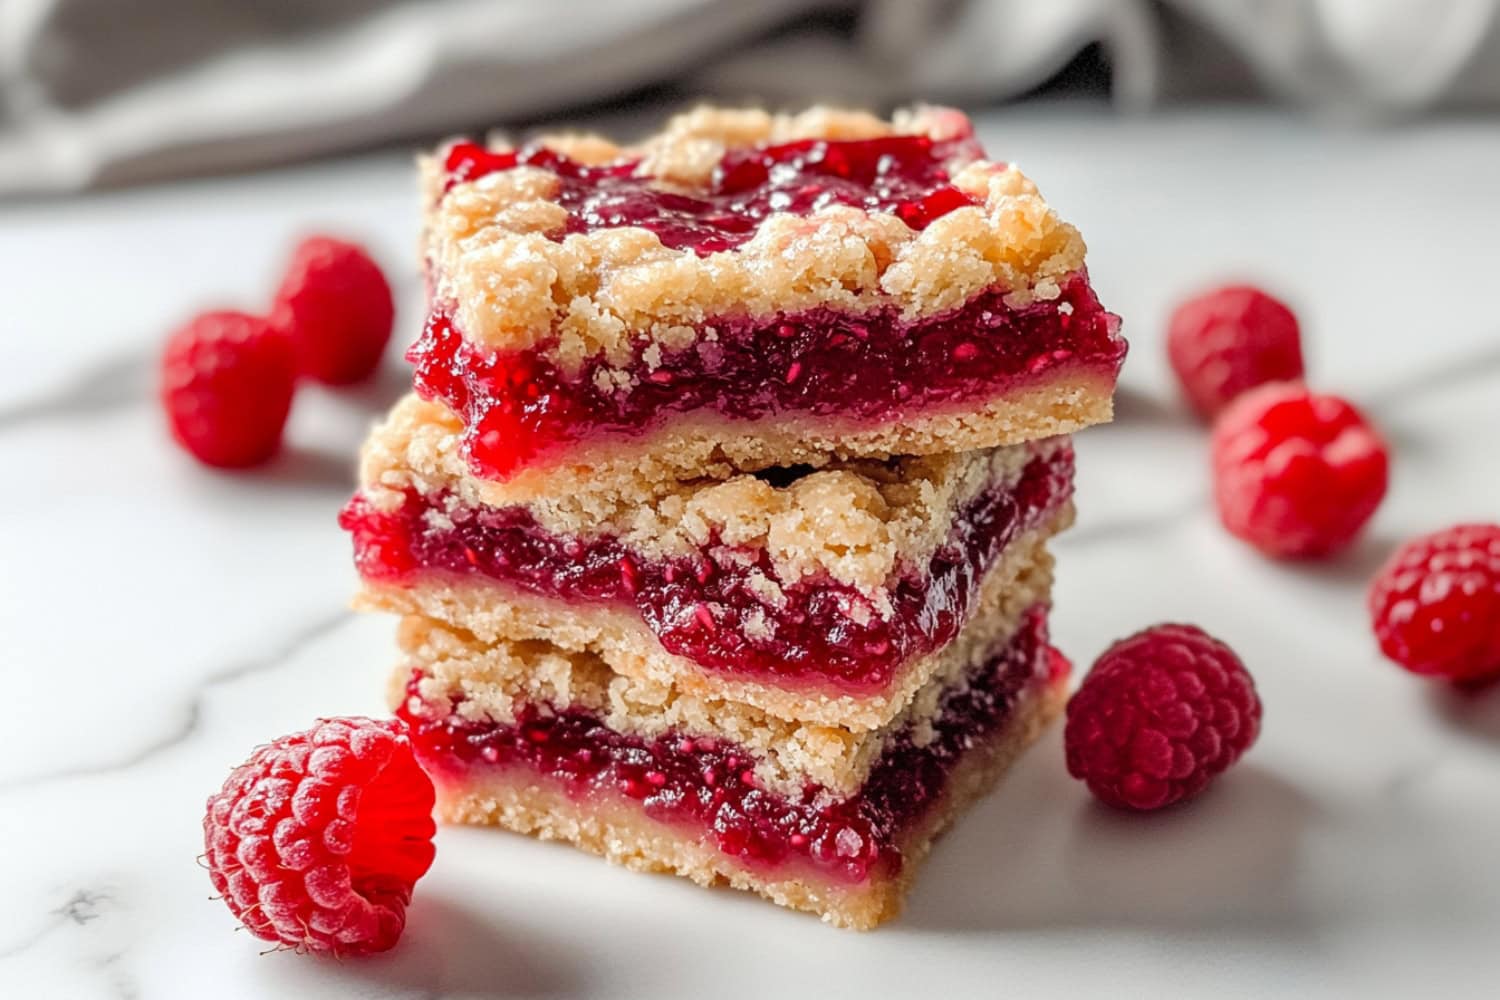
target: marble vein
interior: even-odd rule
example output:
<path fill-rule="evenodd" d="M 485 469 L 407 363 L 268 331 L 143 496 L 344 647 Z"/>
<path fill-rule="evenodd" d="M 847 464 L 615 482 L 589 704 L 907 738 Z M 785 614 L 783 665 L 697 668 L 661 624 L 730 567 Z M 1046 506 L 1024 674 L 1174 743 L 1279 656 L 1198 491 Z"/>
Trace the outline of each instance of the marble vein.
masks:
<path fill-rule="evenodd" d="M 1070 547 L 1084 545 L 1138 540 L 1173 530 L 1191 517 L 1203 507 L 1208 498 L 1206 493 L 1196 493 L 1188 501 L 1172 505 L 1160 510 L 1135 516 L 1101 519 L 1096 522 L 1085 522 L 1072 529 L 1060 539 L 1059 544 Z"/>
<path fill-rule="evenodd" d="M 215 688 L 275 667 L 294 657 L 306 647 L 327 635 L 349 620 L 351 612 L 341 608 L 337 613 L 322 616 L 301 627 L 274 650 L 262 656 L 236 662 L 205 677 L 196 684 L 192 695 L 180 711 L 177 723 L 163 735 L 123 756 L 101 763 L 59 769 L 0 782 L 0 794 L 29 789 L 47 783 L 76 778 L 91 777 L 122 772 L 150 761 L 190 739 L 200 728 L 206 696 Z"/>
<path fill-rule="evenodd" d="M 138 1000 L 142 995 L 140 988 L 134 979 L 125 972 L 123 967 L 127 956 L 124 952 L 113 952 L 99 959 L 96 966 L 105 978 L 115 995 L 125 1000 Z"/>
<path fill-rule="evenodd" d="M 1364 401 L 1374 413 L 1378 413 L 1381 408 L 1408 404 L 1435 391 L 1451 389 L 1458 385 L 1478 379 L 1500 376 L 1500 331 L 1496 331 L 1490 339 L 1495 342 L 1482 349 L 1460 355 L 1438 364 L 1408 374 L 1368 395 Z"/>
<path fill-rule="evenodd" d="M 56 930 L 68 926 L 82 926 L 100 917 L 100 908 L 112 900 L 112 896 L 107 892 L 85 889 L 76 890 L 68 900 L 48 914 L 50 919 L 30 934 L 13 943 L 0 948 L 0 960 L 12 958 L 26 951 L 40 942 Z"/>
<path fill-rule="evenodd" d="M 105 415 L 138 403 L 146 397 L 151 354 L 138 348 L 114 354 L 82 367 L 72 378 L 36 396 L 0 408 L 0 433 L 45 420 Z"/>

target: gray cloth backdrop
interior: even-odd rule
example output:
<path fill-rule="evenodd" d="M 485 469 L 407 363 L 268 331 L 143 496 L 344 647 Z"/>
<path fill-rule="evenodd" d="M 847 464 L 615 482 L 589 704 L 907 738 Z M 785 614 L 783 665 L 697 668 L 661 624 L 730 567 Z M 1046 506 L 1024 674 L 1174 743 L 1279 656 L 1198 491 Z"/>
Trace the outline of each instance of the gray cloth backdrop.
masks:
<path fill-rule="evenodd" d="M 1396 114 L 1437 107 L 1500 110 L 1500 0 L 586 0 L 0 0 L 0 194 L 52 190 L 275 162 L 341 149 L 550 114 L 668 81 L 690 92 L 787 104 L 823 98 L 881 106 L 915 97 L 977 104 L 1022 93 L 1048 79 L 1092 42 L 1105 47 L 1115 101 L 1128 109 L 1193 96 L 1263 96 L 1347 113 Z"/>

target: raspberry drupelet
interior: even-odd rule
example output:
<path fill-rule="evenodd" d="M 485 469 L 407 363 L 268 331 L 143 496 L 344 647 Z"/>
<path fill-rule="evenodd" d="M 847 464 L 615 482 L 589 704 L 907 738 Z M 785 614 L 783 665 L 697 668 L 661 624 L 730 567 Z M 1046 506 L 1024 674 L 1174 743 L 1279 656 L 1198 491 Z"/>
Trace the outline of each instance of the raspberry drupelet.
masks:
<path fill-rule="evenodd" d="M 1065 738 L 1067 765 L 1072 776 L 1082 779 L 1099 800 L 1116 807 L 1146 811 L 1165 807 L 1198 795 L 1255 742 L 1263 711 L 1251 676 L 1230 648 L 1192 625 L 1157 625 L 1116 643 L 1101 656 L 1068 705 Z"/>
<path fill-rule="evenodd" d="M 404 724 L 353 717 L 324 719 L 308 731 L 285 736 L 256 750 L 209 800 L 203 823 L 206 865 L 214 886 L 237 919 L 256 936 L 303 952 L 348 956 L 388 950 L 400 936 L 414 885 L 433 861 L 433 785 L 417 764 Z"/>

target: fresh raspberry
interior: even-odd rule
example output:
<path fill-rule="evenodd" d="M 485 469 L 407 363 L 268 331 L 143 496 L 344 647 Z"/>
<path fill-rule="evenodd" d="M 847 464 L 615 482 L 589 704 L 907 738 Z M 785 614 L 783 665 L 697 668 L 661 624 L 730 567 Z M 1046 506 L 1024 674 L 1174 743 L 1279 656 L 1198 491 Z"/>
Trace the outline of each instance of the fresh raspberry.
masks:
<path fill-rule="evenodd" d="M 1222 523 L 1230 532 L 1274 557 L 1312 557 L 1329 555 L 1348 545 L 1376 510 L 1387 488 L 1388 456 L 1386 444 L 1358 410 L 1340 397 L 1313 394 L 1300 385 L 1283 383 L 1258 387 L 1235 401 L 1215 422 L 1212 439 L 1215 498 Z"/>
<path fill-rule="evenodd" d="M 208 871 L 214 885 L 236 917 L 257 937 L 309 952 L 345 956 L 390 949 L 401 934 L 414 883 L 428 870 L 434 855 L 433 786 L 415 760 L 404 723 L 355 717 L 320 720 L 312 730 L 287 736 L 258 749 L 228 776 L 221 791 L 209 799 L 203 823 Z"/>
<path fill-rule="evenodd" d="M 1065 738 L 1067 765 L 1072 776 L 1082 779 L 1099 799 L 1112 806 L 1142 810 L 1158 809 L 1195 796 L 1255 743 L 1263 711 L 1251 676 L 1230 648 L 1193 626 L 1164 623 L 1117 642 L 1102 655 L 1068 705 Z"/>
<path fill-rule="evenodd" d="M 294 350 L 284 336 L 263 318 L 229 310 L 201 314 L 169 337 L 162 356 L 160 395 L 174 438 L 206 465 L 244 468 L 270 458 L 278 449 L 291 404 L 295 382 Z"/>
<path fill-rule="evenodd" d="M 272 320 L 289 333 L 297 349 L 298 362 L 301 372 L 330 385 L 346 385 L 369 377 L 377 368 L 393 329 L 394 305 L 391 290 L 381 270 L 361 246 L 324 236 L 308 237 L 296 249 L 276 297 Z"/>
<path fill-rule="evenodd" d="M 1190 403 L 1203 419 L 1210 419 L 1232 400 L 1250 388 L 1269 382 L 1301 379 L 1304 372 L 1299 326 L 1296 317 L 1285 304 L 1252 286 L 1228 286 L 1202 294 L 1179 305 L 1169 321 L 1167 344 L 1169 360 Z"/>
<path fill-rule="evenodd" d="M 1500 524 L 1463 524 L 1411 540 L 1395 553 L 1375 577 L 1368 599 L 1375 634 L 1385 655 L 1415 673 L 1442 676 L 1461 683 L 1500 678 Z"/>

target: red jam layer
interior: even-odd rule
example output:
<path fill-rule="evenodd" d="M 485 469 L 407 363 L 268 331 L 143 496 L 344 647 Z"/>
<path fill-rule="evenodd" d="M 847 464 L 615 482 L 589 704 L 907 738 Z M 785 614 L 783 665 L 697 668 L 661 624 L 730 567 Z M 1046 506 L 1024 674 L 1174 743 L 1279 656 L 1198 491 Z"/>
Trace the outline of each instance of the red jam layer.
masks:
<path fill-rule="evenodd" d="M 704 190 L 691 192 L 666 188 L 653 178 L 636 176 L 638 160 L 624 160 L 589 167 L 536 143 L 510 152 L 492 152 L 472 142 L 454 144 L 446 157 L 447 187 L 521 165 L 545 169 L 556 175 L 560 184 L 555 200 L 568 211 L 565 235 L 626 226 L 646 228 L 656 234 L 664 246 L 702 255 L 735 248 L 751 238 L 762 221 L 774 213 L 807 215 L 834 204 L 892 213 L 918 231 L 943 214 L 978 201 L 951 185 L 946 165 L 957 156 L 972 160 L 982 153 L 971 136 L 939 142 L 924 136 L 895 136 L 857 141 L 810 140 L 727 152 Z"/>
<path fill-rule="evenodd" d="M 595 377 L 604 361 L 589 362 L 577 375 L 564 375 L 540 349 L 503 353 L 487 352 L 467 342 L 443 312 L 434 313 L 407 357 L 416 367 L 414 384 L 422 398 L 443 402 L 465 422 L 464 448 L 476 475 L 498 480 L 586 438 L 640 436 L 670 414 L 706 410 L 738 422 L 796 413 L 874 424 L 892 423 L 930 409 L 978 402 L 1067 371 L 1088 370 L 1114 382 L 1127 349 L 1116 317 L 1103 309 L 1082 273 L 1066 283 L 1060 299 L 1019 308 L 1007 307 L 999 290 L 984 293 L 948 313 L 907 322 L 894 308 L 854 315 L 826 308 L 760 318 L 726 317 L 710 322 L 718 335 L 649 365 L 638 355 L 625 369 L 634 379 L 627 389 L 602 390 Z"/>
<path fill-rule="evenodd" d="M 893 614 L 881 618 L 855 589 L 826 580 L 789 585 L 782 606 L 767 604 L 750 582 L 755 572 L 776 578 L 768 555 L 757 549 L 749 560 L 727 546 L 711 545 L 691 559 L 644 560 L 612 536 L 586 542 L 547 533 L 523 507 L 448 511 L 452 527 L 434 528 L 425 515 L 434 507 L 443 509 L 443 498 L 411 494 L 395 513 L 378 512 L 356 495 L 341 515 L 340 524 L 354 536 L 356 562 L 364 578 L 411 585 L 424 571 L 486 576 L 550 598 L 632 607 L 668 651 L 716 672 L 756 678 L 781 687 L 806 686 L 857 694 L 877 693 L 889 687 L 904 663 L 949 643 L 972 615 L 984 575 L 1016 534 L 1037 526 L 1072 495 L 1072 446 L 1065 443 L 1028 463 L 1014 487 L 998 484 L 980 493 L 956 514 L 947 541 L 925 566 L 907 567 L 892 587 Z"/>
<path fill-rule="evenodd" d="M 417 755 L 427 770 L 458 783 L 479 766 L 521 767 L 564 783 L 571 794 L 616 793 L 637 801 L 652 819 L 710 834 L 719 850 L 752 870 L 769 871 L 798 860 L 847 883 L 864 883 L 874 872 L 892 876 L 901 869 L 900 839 L 940 803 L 952 770 L 968 749 L 993 739 L 1005 724 L 1028 681 L 1067 669 L 1066 661 L 1047 647 L 1046 610 L 1033 608 L 1005 649 L 972 672 L 967 687 L 949 689 L 921 746 L 906 731 L 890 738 L 860 791 L 835 801 L 819 786 L 810 785 L 796 798 L 758 788 L 751 758 L 732 743 L 670 734 L 650 741 L 618 733 L 587 712 L 569 709 L 558 712 L 527 705 L 514 725 L 477 724 L 449 716 L 435 721 L 413 713 L 410 698 L 399 714 L 412 726 Z"/>

